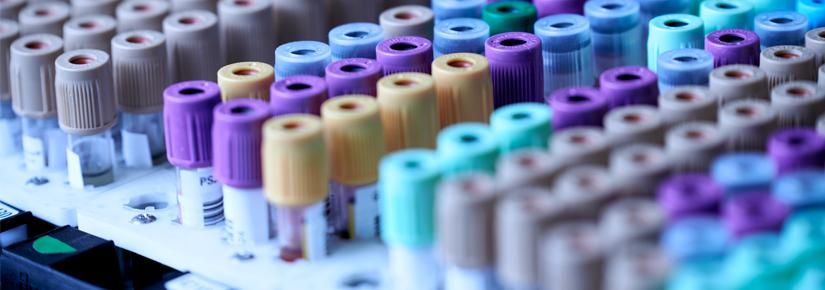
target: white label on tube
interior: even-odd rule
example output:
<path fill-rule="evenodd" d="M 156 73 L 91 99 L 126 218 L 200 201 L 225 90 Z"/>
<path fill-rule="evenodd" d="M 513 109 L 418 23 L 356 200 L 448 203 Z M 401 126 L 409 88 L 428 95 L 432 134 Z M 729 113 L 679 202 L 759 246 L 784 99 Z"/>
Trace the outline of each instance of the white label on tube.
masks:
<path fill-rule="evenodd" d="M 304 224 L 302 229 L 304 241 L 303 242 L 304 259 L 311 261 L 321 259 L 327 255 L 327 242 L 326 238 L 327 232 L 327 222 L 325 212 L 325 202 L 320 202 L 316 204 L 308 207 L 304 211 Z"/>
<path fill-rule="evenodd" d="M 45 146 L 43 140 L 38 138 L 34 138 L 29 136 L 22 136 L 23 149 L 23 153 L 25 165 L 27 170 L 32 171 L 36 171 L 44 169 L 46 166 L 46 155 Z"/>
<path fill-rule="evenodd" d="M 151 150 L 149 144 L 148 136 L 144 134 L 135 133 L 124 130 L 121 131 L 122 141 L 122 148 L 124 161 L 127 167 L 147 169 L 152 167 L 152 161 Z"/>
<path fill-rule="evenodd" d="M 177 195 L 180 212 L 180 220 L 182 225 L 190 227 L 202 227 L 214 224 L 223 220 L 223 206 L 221 189 L 221 185 L 213 175 L 213 168 L 202 168 L 192 170 L 180 169 L 180 191 Z"/>
<path fill-rule="evenodd" d="M 70 149 L 67 148 L 66 152 L 67 160 L 67 164 L 68 180 L 71 187 L 81 189 L 84 187 L 84 182 L 82 174 L 82 167 L 81 160 L 80 156 Z"/>
<path fill-rule="evenodd" d="M 235 245 L 259 245 L 268 242 L 270 233 L 269 230 L 269 205 L 264 196 L 261 188 L 251 189 L 240 189 L 227 186 L 223 186 L 225 225 L 229 237 L 228 240 Z"/>
<path fill-rule="evenodd" d="M 378 219 L 379 214 L 378 205 L 378 197 L 377 186 L 375 184 L 367 186 L 361 187 L 355 190 L 355 202 L 353 211 L 355 231 L 355 237 L 360 239 L 373 238 L 378 235 L 379 220 Z"/>

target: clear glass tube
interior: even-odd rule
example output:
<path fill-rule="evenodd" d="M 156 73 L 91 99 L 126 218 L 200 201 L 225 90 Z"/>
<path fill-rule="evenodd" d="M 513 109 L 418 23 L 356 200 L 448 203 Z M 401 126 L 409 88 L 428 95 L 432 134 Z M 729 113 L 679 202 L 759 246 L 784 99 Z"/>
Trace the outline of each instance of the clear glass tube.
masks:
<path fill-rule="evenodd" d="M 199 228 L 214 225 L 224 220 L 223 199 L 221 185 L 213 175 L 213 167 L 205 167 L 192 169 L 177 168 L 177 197 L 179 213 L 179 221 L 183 226 Z"/>
<path fill-rule="evenodd" d="M 110 129 L 98 134 L 85 136 L 68 134 L 68 166 L 70 183 L 75 187 L 79 185 L 85 186 L 89 185 L 96 186 L 101 186 L 106 185 L 114 181 L 114 148 L 112 136 Z"/>
<path fill-rule="evenodd" d="M 164 133 L 163 117 L 162 113 L 137 114 L 122 112 L 122 135 L 129 133 L 134 134 L 138 134 L 146 136 L 149 151 L 153 164 L 165 162 L 166 152 Z M 124 136 L 122 138 L 124 152 L 128 148 L 139 148 L 143 146 L 142 144 L 125 144 L 128 142 L 139 142 L 135 139 Z M 131 161 L 127 159 L 127 165 Z"/>
<path fill-rule="evenodd" d="M 378 236 L 379 232 L 379 213 L 377 188 L 375 183 L 358 186 L 349 186 L 333 181 L 330 184 L 330 200 L 332 208 L 330 221 L 333 225 L 333 229 L 335 234 L 345 239 L 366 238 L 374 238 Z"/>
<path fill-rule="evenodd" d="M 324 214 L 325 208 L 325 202 L 320 202 L 313 205 L 302 207 L 277 207 L 277 216 L 278 238 L 280 248 L 280 255 L 282 260 L 289 261 L 294 261 L 298 259 L 314 260 L 326 256 L 327 252 L 327 244 L 326 240 L 327 226 L 326 218 Z"/>
<path fill-rule="evenodd" d="M 28 118 L 22 118 L 22 143 L 23 153 L 26 169 L 29 171 L 38 171 L 46 168 L 55 169 L 60 169 L 64 168 L 66 164 L 65 153 L 65 136 L 59 129 L 58 122 L 56 117 L 42 119 Z"/>
<path fill-rule="evenodd" d="M 6 156 L 11 155 L 19 151 L 20 145 L 21 124 L 19 119 L 13 111 L 12 108 L 12 104 L 10 100 L 0 101 L 0 156 Z"/>

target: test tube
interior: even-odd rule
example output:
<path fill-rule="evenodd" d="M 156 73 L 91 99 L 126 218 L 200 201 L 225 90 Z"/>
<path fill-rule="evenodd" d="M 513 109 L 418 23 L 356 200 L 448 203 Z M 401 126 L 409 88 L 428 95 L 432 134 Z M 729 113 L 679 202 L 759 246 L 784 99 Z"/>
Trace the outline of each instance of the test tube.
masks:
<path fill-rule="evenodd" d="M 323 78 L 315 76 L 303 75 L 296 75 L 281 79 L 272 84 L 270 90 L 270 112 L 272 116 L 277 116 L 289 114 L 296 114 L 300 113 L 320 116 L 322 103 L 327 100 L 327 85 Z"/>
<path fill-rule="evenodd" d="M 440 179 L 436 152 L 424 149 L 411 149 L 397 152 L 384 157 L 380 163 L 379 201 L 382 215 L 381 220 L 381 231 L 382 239 L 387 246 L 389 259 L 388 268 L 390 284 L 394 289 L 407 290 L 438 290 L 440 273 L 434 256 L 435 236 L 436 187 Z"/>
<path fill-rule="evenodd" d="M 97 49 L 109 53 L 111 52 L 111 39 L 115 37 L 117 22 L 113 17 L 104 15 L 86 15 L 84 16 L 76 16 L 64 24 L 63 29 L 64 50 L 67 51 L 78 49 Z"/>
<path fill-rule="evenodd" d="M 442 55 L 462 52 L 467 53 L 484 54 L 484 44 L 489 35 L 490 29 L 488 24 L 480 19 L 470 18 L 454 18 L 443 20 L 436 24 L 434 34 L 433 46 L 434 50 L 434 57 L 439 57 Z"/>
<path fill-rule="evenodd" d="M 657 191 L 657 201 L 670 223 L 674 223 L 680 220 L 695 216 L 714 216 L 719 214 L 721 203 L 724 197 L 722 187 L 712 179 L 709 175 L 702 173 L 686 173 L 672 176 L 662 182 Z"/>
<path fill-rule="evenodd" d="M 825 266 L 821 263 L 812 263 L 811 266 L 805 267 L 803 271 L 797 278 L 794 283 L 795 290 L 815 290 L 821 287 L 822 283 L 825 283 L 825 276 L 822 274 L 825 273 Z M 815 246 L 810 248 L 817 248 Z"/>
<path fill-rule="evenodd" d="M 22 126 L 22 139 L 23 159 L 27 170 L 33 172 L 41 171 L 46 168 L 55 169 L 61 169 L 66 167 L 65 142 L 66 137 L 58 129 L 57 115 L 58 111 L 54 85 L 55 61 L 62 52 L 63 48 L 63 42 L 59 37 L 48 34 L 33 34 L 19 38 L 11 44 L 8 70 L 10 83 L 11 103 L 14 114 L 21 116 Z"/>
<path fill-rule="evenodd" d="M 176 167 L 177 175 L 177 196 L 180 223 L 184 226 L 199 228 L 215 225 L 224 220 L 223 209 L 223 197 L 220 183 L 216 179 L 213 171 L 212 124 L 214 107 L 220 103 L 220 92 L 217 84 L 209 81 L 188 81 L 171 85 L 164 90 L 164 121 L 165 141 L 167 149 L 167 158 L 172 165 Z"/>
<path fill-rule="evenodd" d="M 656 106 L 658 101 L 659 91 L 656 74 L 646 68 L 634 66 L 627 66 L 611 68 L 605 71 L 599 76 L 599 90 L 607 97 L 610 109 L 612 109 L 623 106 L 634 105 L 649 105 Z"/>
<path fill-rule="evenodd" d="M 218 83 L 220 87 L 222 100 L 227 101 L 233 99 L 246 98 L 263 100 L 268 102 L 270 98 L 270 88 L 274 79 L 274 68 L 268 64 L 259 62 L 241 62 L 227 65 L 221 68 L 217 73 Z"/>
<path fill-rule="evenodd" d="M 96 15 L 103 15 L 113 17 L 115 16 L 116 9 L 120 1 L 116 0 L 70 0 L 72 18 L 76 18 L 81 16 Z"/>
<path fill-rule="evenodd" d="M 809 169 L 788 173 L 778 178 L 772 185 L 771 191 L 775 199 L 790 206 L 793 212 L 798 212 L 810 209 L 820 208 L 825 202 L 825 177 L 820 170 Z"/>
<path fill-rule="evenodd" d="M 667 280 L 672 270 L 676 265 L 667 257 L 662 249 L 654 243 L 639 243 L 620 248 L 614 253 L 608 257 L 605 273 L 605 290 L 641 290 L 664 289 Z"/>
<path fill-rule="evenodd" d="M 507 1 L 501 1 L 484 6 L 482 13 L 482 19 L 489 25 L 491 36 L 507 32 L 518 32 L 533 33 L 533 26 L 537 19 L 537 9 L 531 2 Z"/>
<path fill-rule="evenodd" d="M 206 0 L 171 0 L 171 9 L 172 13 L 176 13 L 180 12 L 198 10 L 208 11 L 216 14 L 217 9 L 216 5 L 218 1 Z"/>
<path fill-rule="evenodd" d="M 797 212 L 790 216 L 786 221 L 781 233 L 781 253 L 787 256 L 788 265 L 796 268 L 806 264 L 818 263 L 822 249 L 822 229 L 816 226 L 821 224 L 825 218 L 825 211 L 819 209 Z"/>
<path fill-rule="evenodd" d="M 374 21 L 375 17 L 381 12 L 383 0 L 368 0 L 359 2 L 358 5 L 352 5 L 353 3 L 348 0 L 332 0 L 325 3 L 324 9 L 327 14 L 327 20 L 330 27 L 349 23 L 360 22 Z"/>
<path fill-rule="evenodd" d="M 753 192 L 744 194 L 732 198 L 726 201 L 723 206 L 722 216 L 725 226 L 732 236 L 738 239 L 760 232 L 778 232 L 790 211 L 789 207 L 773 198 L 770 194 L 761 192 Z"/>
<path fill-rule="evenodd" d="M 323 104 L 322 111 L 325 138 L 330 159 L 331 175 L 330 189 L 331 221 L 335 233 L 347 239 L 366 239 L 378 237 L 379 218 L 377 182 L 378 178 L 378 164 L 385 151 L 382 128 L 378 104 L 373 97 L 361 95 L 349 95 L 329 100 Z"/>
<path fill-rule="evenodd" d="M 328 93 L 330 98 L 345 95 L 362 95 L 377 96 L 377 91 L 376 84 L 383 75 L 381 66 L 375 59 L 361 58 L 349 58 L 336 61 L 326 67 L 325 80 L 328 86 Z"/>
<path fill-rule="evenodd" d="M 431 67 L 433 59 L 432 42 L 424 38 L 415 36 L 401 36 L 388 39 L 381 42 L 376 48 L 376 59 L 381 65 L 385 76 L 397 73 L 410 72 L 424 73 L 429 74 L 431 71 Z"/>
<path fill-rule="evenodd" d="M 551 188 L 561 170 L 561 164 L 544 149 L 532 148 L 516 150 L 508 154 L 502 154 L 497 163 L 496 168 L 496 178 L 497 185 L 503 193 L 532 187 L 539 188 Z"/>
<path fill-rule="evenodd" d="M 379 103 L 387 152 L 392 152 L 408 148 L 435 148 L 439 125 L 437 106 L 437 99 L 435 91 L 433 78 L 427 74 L 419 73 L 401 73 L 387 76 L 378 81 L 378 94 L 377 99 Z"/>
<path fill-rule="evenodd" d="M 726 65 L 739 64 L 752 65 L 759 66 L 760 39 L 757 34 L 749 30 L 739 29 L 723 29 L 709 33 L 705 38 L 704 46 L 706 51 L 710 53 L 713 57 L 714 68 Z"/>
<path fill-rule="evenodd" d="M 562 131 L 573 127 L 584 126 L 592 126 L 603 127 L 604 116 L 608 113 L 608 101 L 607 96 L 597 89 L 586 87 L 568 87 L 556 91 L 548 97 L 548 102 L 552 112 L 552 123 L 554 131 Z"/>
<path fill-rule="evenodd" d="M 660 182 L 670 175 L 670 161 L 664 149 L 656 145 L 641 143 L 621 147 L 611 152 L 609 167 L 613 185 L 618 194 L 624 196 L 632 196 L 651 197 L 655 196 L 656 189 Z"/>
<path fill-rule="evenodd" d="M 419 5 L 404 5 L 391 8 L 384 11 L 379 15 L 379 23 L 383 30 L 384 39 L 389 39 L 404 36 L 415 36 L 427 39 L 432 39 L 433 35 L 434 16 L 432 10 L 427 7 Z"/>
<path fill-rule="evenodd" d="M 497 196 L 494 177 L 480 173 L 469 173 L 457 176 L 453 179 L 445 181 L 438 186 L 436 209 L 437 236 L 446 266 L 444 286 L 444 290 L 490 290 L 497 289 L 494 267 L 495 261 L 494 251 L 495 247 L 495 207 Z"/>
<path fill-rule="evenodd" d="M 114 91 L 117 97 L 117 104 L 121 112 L 123 157 L 127 167 L 142 168 L 148 168 L 165 161 L 165 152 L 162 111 L 163 107 L 163 97 L 161 93 L 168 83 L 165 35 L 159 32 L 147 30 L 135 30 L 118 34 L 112 41 L 112 66 L 114 74 Z"/>
<path fill-rule="evenodd" d="M 487 125 L 480 123 L 473 123 L 467 122 L 449 126 L 440 131 L 437 138 L 437 153 L 441 170 L 441 173 L 444 178 L 451 178 L 466 172 L 475 172 L 494 173 L 497 159 L 499 154 L 498 140 L 492 131 Z"/>
<path fill-rule="evenodd" d="M 658 59 L 658 80 L 659 90 L 666 91 L 676 86 L 693 85 L 707 85 L 709 81 L 709 76 L 714 67 L 714 57 L 709 52 L 699 49 L 692 49 L 676 49 L 661 54 Z"/>
<path fill-rule="evenodd" d="M 577 14 L 582 15 L 587 13 L 586 2 L 585 0 L 535 0 L 534 3 L 537 9 L 539 19 L 549 16 L 559 14 Z"/>
<path fill-rule="evenodd" d="M 551 123 L 552 113 L 546 105 L 530 103 L 523 103 L 521 104 L 514 104 L 502 107 L 493 112 L 490 118 L 491 127 L 499 142 L 500 151 L 502 155 L 525 148 L 535 148 L 546 149 L 551 135 Z"/>
<path fill-rule="evenodd" d="M 763 49 L 774 46 L 783 45 L 804 45 L 804 35 L 808 28 L 808 20 L 806 16 L 799 13 L 788 11 L 777 11 L 775 12 L 766 12 L 755 16 L 754 21 L 754 31 L 759 35 L 761 47 Z"/>
<path fill-rule="evenodd" d="M 13 42 L 19 35 L 19 27 L 15 21 L 0 18 L 0 156 L 6 156 L 18 153 L 21 142 L 20 135 L 20 122 L 13 110 L 10 80 L 10 64 L 11 46 Z"/>
<path fill-rule="evenodd" d="M 703 22 L 701 18 L 688 14 L 668 14 L 652 18 L 649 23 L 649 33 L 647 45 L 647 63 L 650 70 L 657 72 L 658 60 L 659 55 L 668 51 L 676 49 L 693 48 L 702 49 L 704 34 Z"/>
<path fill-rule="evenodd" d="M 606 166 L 608 163 L 608 154 L 610 143 L 604 131 L 597 127 L 580 126 L 555 133 L 551 136 L 550 152 L 558 162 L 564 166 L 570 166 L 580 164 L 589 164 L 602 165 Z"/>
<path fill-rule="evenodd" d="M 273 0 L 248 0 L 244 1 L 220 0 L 218 4 L 218 14 L 220 50 L 224 56 L 220 57 L 228 63 L 255 61 L 270 64 L 274 62 L 274 55 L 271 48 L 274 40 L 273 25 L 268 25 L 273 22 Z M 290 28 L 296 25 L 285 24 Z"/>
<path fill-rule="evenodd" d="M 724 29 L 751 29 L 753 22 L 752 22 L 754 6 L 751 2 L 744 0 L 707 0 L 700 3 L 699 14 L 704 23 L 704 30 L 705 34 Z"/>
<path fill-rule="evenodd" d="M 191 10 L 173 13 L 163 21 L 163 31 L 166 36 L 167 47 L 166 49 L 169 73 L 173 82 L 180 82 L 192 80 L 201 80 L 216 81 L 216 73 L 223 62 L 221 58 L 218 28 L 218 18 L 213 12 L 198 10 Z"/>
<path fill-rule="evenodd" d="M 542 40 L 542 49 L 544 76 L 544 96 L 548 95 L 560 88 L 575 86 L 592 86 L 595 81 L 593 57 L 593 48 L 591 44 L 590 25 L 588 19 L 580 15 L 566 14 L 560 14 L 543 18 L 535 23 L 535 34 Z"/>
<path fill-rule="evenodd" d="M 815 127 L 817 119 L 819 115 L 825 112 L 825 90 L 818 88 L 816 83 L 809 81 L 792 81 L 780 85 L 774 88 L 771 93 L 771 107 L 777 112 L 777 124 L 779 128 L 796 127 Z"/>
<path fill-rule="evenodd" d="M 643 45 L 642 49 L 644 54 L 647 55 L 645 49 L 649 33 L 649 23 L 651 19 L 659 16 L 668 14 L 689 13 L 691 0 L 639 0 L 641 18 L 640 20 L 643 34 L 641 41 Z"/>
<path fill-rule="evenodd" d="M 769 87 L 771 90 L 780 84 L 796 80 L 802 80 L 815 81 L 817 77 L 817 68 L 815 62 L 815 54 L 806 48 L 799 46 L 774 46 L 762 50 L 760 57 L 760 69 L 766 73 Z"/>
<path fill-rule="evenodd" d="M 625 197 L 608 205 L 601 215 L 598 224 L 601 237 L 604 242 L 604 246 L 607 250 L 612 251 L 617 250 L 622 247 L 644 242 L 656 242 L 665 225 L 665 218 L 664 214 L 654 200 L 645 198 L 631 197 Z"/>
<path fill-rule="evenodd" d="M 68 147 L 66 151 L 68 165 L 68 180 L 71 187 L 80 188 L 87 186 L 104 186 L 114 181 L 115 153 L 111 129 L 117 121 L 117 110 L 112 78 L 110 56 L 103 51 L 91 49 L 82 49 L 64 53 L 55 60 L 56 71 L 55 80 L 57 111 L 60 127 L 68 136 Z"/>
<path fill-rule="evenodd" d="M 42 33 L 52 34 L 58 36 L 62 36 L 62 29 L 65 22 L 69 20 L 71 7 L 66 3 L 61 1 L 46 2 L 32 3 L 24 7 L 20 12 L 17 19 L 19 23 L 19 27 L 20 35 L 23 36 L 31 34 Z"/>
<path fill-rule="evenodd" d="M 441 128 L 463 122 L 472 122 L 487 123 L 493 110 L 493 89 L 490 72 L 490 65 L 486 58 L 478 54 L 466 53 L 456 53 L 442 56 L 436 59 L 432 64 L 432 75 L 435 82 L 435 86 L 438 102 L 439 119 Z"/>
<path fill-rule="evenodd" d="M 116 9 L 116 17 L 118 21 L 118 33 L 139 30 L 144 30 L 163 31 L 163 20 L 169 13 L 171 6 L 169 2 L 161 0 L 130 0 L 119 4 Z"/>
<path fill-rule="evenodd" d="M 781 247 L 779 235 L 774 233 L 762 232 L 755 233 L 736 242 L 729 251 L 723 262 L 723 268 L 719 275 L 724 277 L 724 285 L 733 289 L 755 288 L 776 289 L 790 286 L 788 279 L 776 277 L 787 267 L 783 256 L 782 260 L 778 259 L 779 251 Z"/>
<path fill-rule="evenodd" d="M 766 73 L 755 66 L 751 65 L 727 65 L 716 68 L 712 71 L 709 77 L 709 87 L 711 95 L 715 96 L 718 100 L 720 107 L 732 101 L 743 99 L 754 99 L 769 100 L 769 91 Z"/>
<path fill-rule="evenodd" d="M 816 63 L 817 67 L 821 67 L 825 62 L 825 27 L 820 28 L 811 30 L 806 33 L 805 43 L 805 47 L 816 55 Z"/>
<path fill-rule="evenodd" d="M 730 237 L 727 231 L 719 219 L 715 217 L 704 215 L 688 217 L 674 222 L 667 227 L 662 235 L 660 243 L 671 259 L 680 263 L 693 260 L 694 261 L 719 257 L 726 252 Z"/>
<path fill-rule="evenodd" d="M 602 289 L 604 272 L 605 244 L 600 238 L 597 227 L 593 222 L 571 221 L 557 225 L 549 230 L 541 239 L 540 251 L 542 284 L 543 289 L 597 290 Z"/>
<path fill-rule="evenodd" d="M 214 165 L 214 176 L 222 185 L 224 214 L 226 219 L 225 226 L 228 242 L 234 246 L 245 247 L 264 244 L 270 240 L 270 208 L 264 195 L 261 156 L 262 148 L 268 148 L 262 130 L 265 121 L 270 117 L 269 108 L 264 101 L 249 99 L 238 99 L 225 102 L 216 106 L 213 113 L 212 142 Z M 287 229 L 279 227 L 278 234 L 288 234 Z"/>
<path fill-rule="evenodd" d="M 28 2 L 24 0 L 8 0 L 6 1 L 0 2 L 0 19 L 10 20 L 14 21 L 18 21 L 18 16 L 20 11 Z"/>
<path fill-rule="evenodd" d="M 777 171 L 776 165 L 767 156 L 757 153 L 736 153 L 724 155 L 716 159 L 712 165 L 710 172 L 715 181 L 723 187 L 726 196 L 734 196 L 749 192 L 757 192 L 770 190 L 770 184 L 776 175 Z"/>
<path fill-rule="evenodd" d="M 666 152 L 671 163 L 672 171 L 677 173 L 692 172 L 703 172 L 708 170 L 713 160 L 724 152 L 726 139 L 715 123 L 704 121 L 694 121 L 683 123 L 676 125 L 666 132 Z"/>
<path fill-rule="evenodd" d="M 815 0 L 798 0 L 796 4 L 796 11 L 806 16 L 808 20 L 808 29 L 812 29 L 819 28 L 825 26 L 825 16 L 822 15 L 825 14 L 825 5 L 821 1 Z"/>
<path fill-rule="evenodd" d="M 703 86 L 679 86 L 666 91 L 660 95 L 658 103 L 660 115 L 665 128 L 671 128 L 685 122 L 698 121 L 716 122 L 717 114 L 717 100 L 715 95 L 711 94 L 707 87 Z"/>
<path fill-rule="evenodd" d="M 764 100 L 747 99 L 730 102 L 720 108 L 718 117 L 719 127 L 722 132 L 727 138 L 726 147 L 728 151 L 763 151 L 769 135 L 774 130 L 777 116 L 776 111 Z"/>
<path fill-rule="evenodd" d="M 810 128 L 784 129 L 774 133 L 768 141 L 767 150 L 767 154 L 774 163 L 776 167 L 778 175 L 783 175 L 788 173 L 807 169 L 818 170 L 822 170 L 825 165 L 825 137 L 818 135 L 814 129 Z"/>
<path fill-rule="evenodd" d="M 617 108 L 605 114 L 604 127 L 609 140 L 614 148 L 618 148 L 624 145 L 636 143 L 646 143 L 664 145 L 664 130 L 661 117 L 656 107 L 645 105 L 634 105 Z"/>
<path fill-rule="evenodd" d="M 297 75 L 306 75 L 323 77 L 325 73 L 325 68 L 331 61 L 331 54 L 329 46 L 324 43 L 316 41 L 298 41 L 283 44 L 277 47 L 275 51 L 275 77 L 277 81 L 287 77 Z"/>
<path fill-rule="evenodd" d="M 560 203 L 563 204 L 571 217 L 591 220 L 595 221 L 598 217 L 609 204 L 618 198 L 617 193 L 613 188 L 609 171 L 604 166 L 584 165 L 571 167 L 567 169 L 558 176 L 552 190 L 558 198 Z"/>
<path fill-rule="evenodd" d="M 544 102 L 543 86 L 544 82 L 543 77 L 541 49 L 541 40 L 533 34 L 520 32 L 512 32 L 495 35 L 491 36 L 485 43 L 485 54 L 490 64 L 491 74 L 493 83 L 494 107 L 498 108 L 509 104 L 527 102 Z"/>
<path fill-rule="evenodd" d="M 326 150 L 322 122 L 318 116 L 300 114 L 290 114 L 271 119 L 264 124 L 263 150 L 264 188 L 267 199 L 277 207 L 278 242 L 280 246 L 281 259 L 289 261 L 301 258 L 311 261 L 321 259 L 327 255 L 326 237 L 327 229 L 327 220 L 325 214 L 325 201 L 328 195 L 329 168 L 329 156 Z"/>
<path fill-rule="evenodd" d="M 455 18 L 471 18 L 480 19 L 482 15 L 482 9 L 486 2 L 485 0 L 471 0 L 467 1 L 461 0 L 432 0 L 432 9 L 435 17 L 436 25 L 442 21 Z"/>
<path fill-rule="evenodd" d="M 768 12 L 779 11 L 793 11 L 795 5 L 794 1 L 770 0 L 750 0 L 754 7 L 754 15 L 756 15 Z"/>
<path fill-rule="evenodd" d="M 327 16 L 327 6 L 329 1 L 315 0 L 304 1 L 282 0 L 272 0 L 272 5 L 273 17 L 275 28 L 274 32 L 277 37 L 277 43 L 284 43 L 302 40 L 307 40 L 322 41 L 324 37 L 324 32 L 328 29 Z M 361 10 L 367 10 L 369 0 L 361 1 L 356 5 L 350 1 L 350 6 L 356 6 Z M 351 14 L 343 11 L 332 11 L 342 15 Z"/>
<path fill-rule="evenodd" d="M 640 17 L 640 6 L 638 2 L 634 1 L 608 0 L 595 0 L 584 3 L 584 14 L 590 23 L 593 52 L 596 67 L 595 73 L 600 74 L 613 67 L 630 66 L 644 66 L 644 57 L 643 42 L 637 41 L 625 41 L 629 39 L 642 39 L 642 31 Z"/>
<path fill-rule="evenodd" d="M 383 39 L 383 29 L 377 24 L 361 22 L 349 23 L 338 26 L 330 30 L 328 36 L 328 40 L 332 62 L 349 58 L 362 58 L 375 59 L 375 48 Z"/>

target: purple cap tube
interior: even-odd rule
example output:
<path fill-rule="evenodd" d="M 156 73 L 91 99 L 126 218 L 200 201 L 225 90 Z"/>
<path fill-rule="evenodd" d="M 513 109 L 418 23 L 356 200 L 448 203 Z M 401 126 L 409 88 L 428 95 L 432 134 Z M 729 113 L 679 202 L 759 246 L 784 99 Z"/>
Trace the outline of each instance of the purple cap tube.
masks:
<path fill-rule="evenodd" d="M 804 169 L 816 169 L 821 170 L 825 164 L 825 137 L 821 136 L 813 128 L 797 128 L 782 130 L 773 134 L 769 139 L 767 147 L 768 155 L 777 167 L 777 171 L 779 175 Z"/>
<path fill-rule="evenodd" d="M 168 161 L 175 166 L 190 169 L 212 166 L 212 123 L 214 107 L 221 102 L 219 88 L 216 83 L 207 81 L 187 81 L 170 85 L 164 91 L 164 119 L 165 139 Z"/>
<path fill-rule="evenodd" d="M 377 82 L 382 76 L 382 66 L 376 61 L 371 59 L 361 58 L 344 59 L 334 62 L 326 67 L 325 79 L 328 86 L 328 95 L 331 98 L 343 95 L 362 95 L 377 96 Z"/>
<path fill-rule="evenodd" d="M 327 98 L 327 85 L 323 78 L 315 76 L 300 75 L 287 77 L 272 84 L 270 88 L 270 106 L 272 115 L 277 116 L 295 113 L 305 113 L 320 116 L 321 105 Z"/>
<path fill-rule="evenodd" d="M 433 53 L 432 42 L 425 38 L 416 36 L 402 36 L 388 39 L 380 43 L 376 48 L 376 58 L 383 68 L 384 76 L 397 73 L 408 72 L 431 73 L 431 64 L 433 60 Z"/>
<path fill-rule="evenodd" d="M 714 67 L 718 67 L 726 65 L 741 64 L 758 66 L 760 55 L 760 41 L 758 35 L 752 31 L 741 29 L 724 29 L 709 33 L 705 38 L 705 50 L 709 52 L 713 57 L 714 61 Z"/>
<path fill-rule="evenodd" d="M 214 111 L 214 122 L 212 130 L 212 140 L 214 151 L 214 163 L 215 177 L 225 185 L 236 188 L 257 188 L 262 186 L 261 154 L 262 134 L 263 123 L 270 117 L 270 110 L 265 101 L 250 99 L 236 99 L 228 101 L 217 106 Z"/>
<path fill-rule="evenodd" d="M 663 182 L 659 187 L 657 193 L 657 201 L 667 216 L 669 221 L 673 222 L 689 216 L 714 215 L 719 214 L 720 204 L 723 198 L 723 189 L 709 176 L 705 174 L 695 173 L 674 175 Z"/>
<path fill-rule="evenodd" d="M 604 117 L 608 110 L 608 102 L 606 97 L 603 93 L 596 89 L 587 87 L 570 87 L 557 90 L 549 96 L 549 104 L 553 113 L 552 116 L 552 124 L 555 130 L 561 130 L 572 127 L 581 126 L 593 126 L 602 127 Z"/>
<path fill-rule="evenodd" d="M 489 60 L 494 92 L 494 107 L 497 108 L 511 104 L 525 102 L 543 102 L 543 71 L 541 49 L 541 40 L 533 34 L 521 32 L 507 32 L 490 37 L 485 43 L 485 54 Z"/>
<path fill-rule="evenodd" d="M 769 231 L 775 232 L 780 230 L 785 219 L 789 214 L 790 210 L 789 206 L 773 198 L 770 194 L 758 192 L 756 193 L 746 193 L 727 201 L 724 205 L 722 215 L 726 226 L 731 235 L 737 238 L 741 238 L 754 233 Z"/>
<path fill-rule="evenodd" d="M 602 73 L 599 78 L 599 90 L 606 96 L 610 109 L 622 106 L 641 104 L 656 106 L 658 101 L 659 93 L 657 75 L 645 67 L 631 66 L 626 66 L 609 69 Z"/>

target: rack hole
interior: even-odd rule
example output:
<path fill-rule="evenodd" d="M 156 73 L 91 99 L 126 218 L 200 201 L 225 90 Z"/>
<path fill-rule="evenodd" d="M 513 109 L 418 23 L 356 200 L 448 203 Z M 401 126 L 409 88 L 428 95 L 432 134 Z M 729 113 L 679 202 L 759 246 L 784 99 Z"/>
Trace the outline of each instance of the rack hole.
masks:
<path fill-rule="evenodd" d="M 130 198 L 128 202 L 123 206 L 136 210 L 158 210 L 165 209 L 169 204 L 165 197 L 161 194 L 155 193 L 146 194 L 140 195 Z"/>

